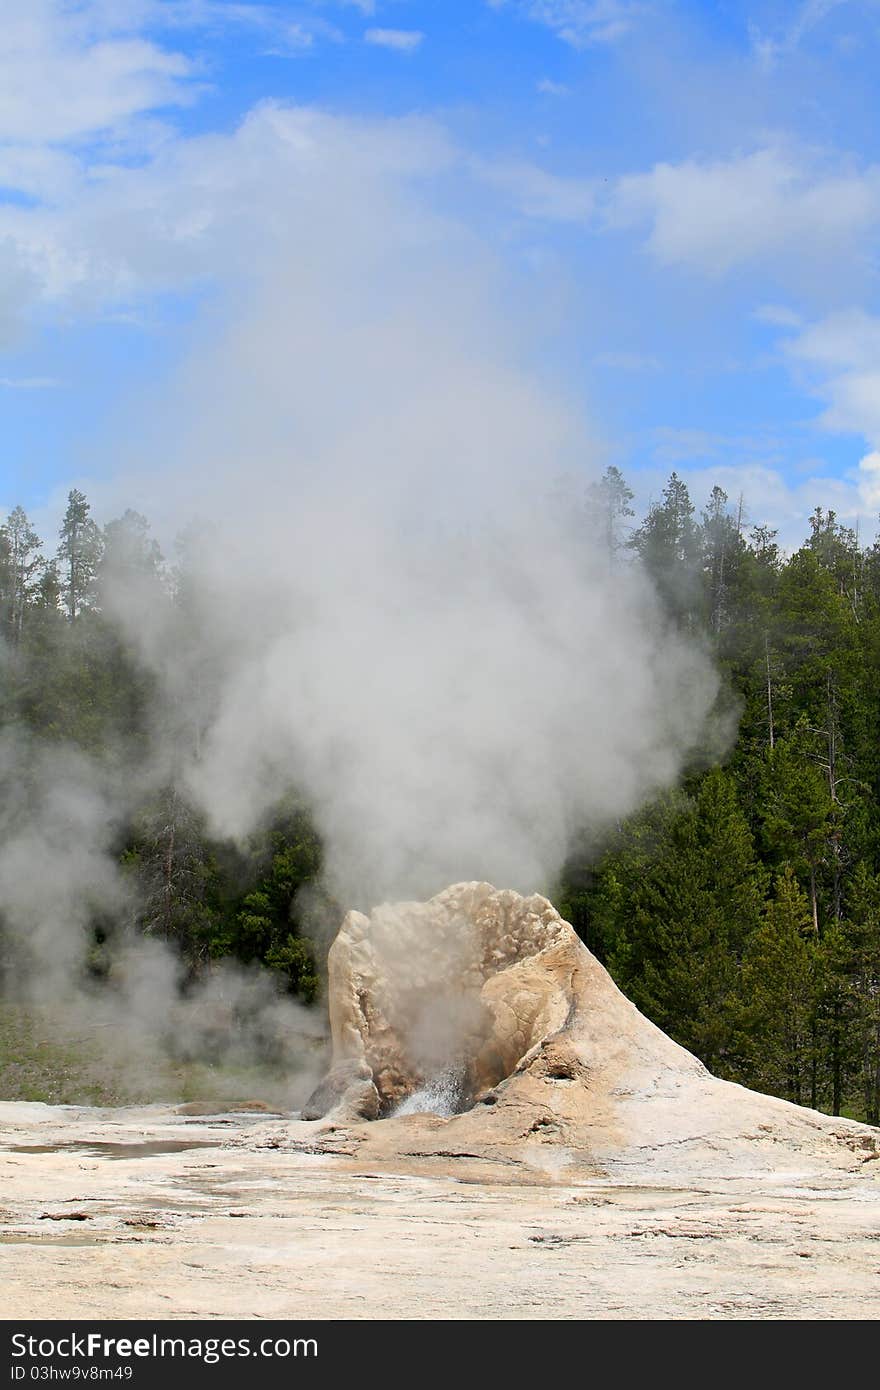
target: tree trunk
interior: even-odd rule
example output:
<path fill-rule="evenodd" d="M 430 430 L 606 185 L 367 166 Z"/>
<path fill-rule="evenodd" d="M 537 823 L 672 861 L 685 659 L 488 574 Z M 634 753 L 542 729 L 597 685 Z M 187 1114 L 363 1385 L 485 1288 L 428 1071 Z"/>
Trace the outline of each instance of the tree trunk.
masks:
<path fill-rule="evenodd" d="M 840 1115 L 842 1100 L 842 1069 L 841 1022 L 841 1006 L 839 1000 L 835 1000 L 832 1012 L 833 1024 L 831 1034 L 832 1088 L 832 1113 L 836 1116 Z"/>
<path fill-rule="evenodd" d="M 774 748 L 774 729 L 772 695 L 772 689 L 768 634 L 765 632 L 765 651 L 766 685 L 769 737 L 769 746 L 771 750 Z"/>
<path fill-rule="evenodd" d="M 171 791 L 169 820 L 166 831 L 166 839 L 163 866 L 163 915 L 164 933 L 166 940 L 170 940 L 173 930 L 174 886 L 174 873 L 175 831 L 176 792 Z"/>
<path fill-rule="evenodd" d="M 878 1019 L 874 1027 L 867 1030 L 863 1062 L 864 1072 L 864 1100 L 867 1124 L 880 1125 L 880 1019 Z"/>

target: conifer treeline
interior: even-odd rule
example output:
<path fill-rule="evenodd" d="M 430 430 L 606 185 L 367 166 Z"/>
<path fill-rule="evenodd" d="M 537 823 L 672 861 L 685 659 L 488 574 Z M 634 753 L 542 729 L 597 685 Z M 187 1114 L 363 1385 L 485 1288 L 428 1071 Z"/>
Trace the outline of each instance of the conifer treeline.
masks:
<path fill-rule="evenodd" d="M 644 564 L 675 623 L 710 646 L 724 679 L 722 702 L 738 716 L 738 736 L 720 764 L 692 766 L 682 784 L 617 827 L 598 855 L 594 843 L 573 849 L 556 894 L 560 906 L 640 1008 L 719 1073 L 806 1104 L 880 1121 L 880 545 L 865 545 L 829 511 L 815 510 L 802 548 L 785 558 L 767 526 L 745 527 L 742 511 L 716 486 L 699 518 L 683 481 L 673 473 L 659 501 L 639 523 L 632 510 L 633 494 L 618 469 L 612 468 L 583 497 L 583 544 L 604 547 L 609 565 Z M 155 682 L 124 643 L 112 618 L 115 598 L 134 583 L 177 612 L 179 640 L 185 645 L 190 591 L 185 544 L 174 565 L 166 565 L 143 517 L 132 511 L 100 530 L 93 521 L 86 497 L 71 492 L 55 555 L 47 556 L 25 513 L 17 507 L 0 528 L 0 631 L 2 635 L 1 725 L 137 763 L 155 741 L 157 719 L 172 727 L 180 713 L 162 708 Z M 317 970 L 298 890 L 320 879 L 321 848 L 304 808 L 291 800 L 242 848 L 212 841 L 199 814 L 175 783 L 172 759 L 167 778 L 138 807 L 117 846 L 120 862 L 136 887 L 137 927 L 175 942 L 194 972 L 222 954 L 263 962 L 306 1000 L 317 993 Z M 99 973 L 111 924 L 97 921 L 90 968 Z"/>
<path fill-rule="evenodd" d="M 866 546 L 829 511 L 815 509 L 803 547 L 783 558 L 774 531 L 758 525 L 746 533 L 741 512 L 717 486 L 698 519 L 685 483 L 673 473 L 660 501 L 627 533 L 632 495 L 619 473 L 611 468 L 591 500 L 619 563 L 635 555 L 653 576 L 676 623 L 710 643 L 738 717 L 738 737 L 721 765 L 692 771 L 682 785 L 619 826 L 601 856 L 573 853 L 560 888 L 562 903 L 586 941 L 642 1010 L 720 1074 L 796 1101 L 880 1123 L 880 545 Z"/>
<path fill-rule="evenodd" d="M 201 621 L 194 596 L 187 536 L 180 540 L 175 564 L 166 564 L 143 516 L 131 510 L 99 529 L 85 495 L 71 491 L 55 554 L 47 556 L 23 509 L 16 507 L 0 530 L 0 733 L 15 736 L 19 757 L 0 757 L 0 795 L 15 826 L 15 807 L 28 801 L 29 787 L 22 785 L 21 751 L 31 737 L 84 751 L 116 782 L 143 788 L 118 835 L 118 861 L 132 889 L 124 923 L 96 912 L 87 970 L 100 977 L 110 967 L 114 934 L 131 928 L 166 940 L 178 949 L 192 978 L 222 956 L 259 962 L 278 973 L 281 986 L 310 1003 L 318 994 L 318 973 L 300 891 L 320 878 L 321 847 L 304 807 L 291 794 L 242 846 L 211 839 L 203 816 L 187 798 L 175 774 L 186 752 L 198 747 L 202 686 L 210 679 L 196 635 Z M 144 611 L 156 610 L 171 664 L 179 670 L 176 689 L 165 691 L 123 637 L 114 615 L 135 597 Z M 14 978 L 16 942 L 4 926 L 0 903 L 0 974 Z M 45 760 L 32 760 L 45 778 Z"/>

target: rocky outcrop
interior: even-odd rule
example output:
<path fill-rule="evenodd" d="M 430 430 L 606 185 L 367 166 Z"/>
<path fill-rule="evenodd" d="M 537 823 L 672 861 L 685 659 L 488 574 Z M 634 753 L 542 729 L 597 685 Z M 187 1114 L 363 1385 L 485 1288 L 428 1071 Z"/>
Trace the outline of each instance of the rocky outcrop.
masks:
<path fill-rule="evenodd" d="M 563 1026 L 575 1001 L 571 980 L 583 947 L 546 899 L 494 891 L 488 884 L 466 884 L 453 887 L 430 902 L 381 906 L 370 916 L 349 912 L 329 954 L 329 987 L 334 1073 L 343 1068 L 364 1068 L 375 1084 L 383 1116 L 438 1077 L 458 1077 L 458 1109 L 463 1109 L 511 1073 L 531 1047 Z M 310 1111 L 321 1105 L 318 1096 L 311 1097 Z"/>
<path fill-rule="evenodd" d="M 373 1120 L 378 1118 L 380 1107 L 379 1097 L 369 1066 L 359 1060 L 346 1060 L 334 1064 L 300 1111 L 300 1118 L 307 1121 L 320 1119 L 332 1111 L 340 1118 Z"/>
<path fill-rule="evenodd" d="M 828 1117 L 714 1078 L 699 1061 L 640 1014 L 546 898 L 496 890 L 486 882 L 454 885 L 428 902 L 384 905 L 370 915 L 349 912 L 329 953 L 329 981 L 333 1068 L 303 1112 L 337 1125 L 375 1114 L 385 1121 L 360 1131 L 361 1151 L 372 1156 L 469 1157 L 553 1172 L 576 1166 L 594 1171 L 681 1177 L 682 1173 L 794 1172 L 835 1167 L 853 1170 L 880 1160 L 880 1132 L 854 1122 Z"/>

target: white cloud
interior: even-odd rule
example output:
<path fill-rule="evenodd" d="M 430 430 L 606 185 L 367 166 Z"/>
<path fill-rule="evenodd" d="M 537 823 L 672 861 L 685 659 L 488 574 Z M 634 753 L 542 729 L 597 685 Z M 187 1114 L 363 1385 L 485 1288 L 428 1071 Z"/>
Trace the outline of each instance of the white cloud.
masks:
<path fill-rule="evenodd" d="M 832 508 L 847 525 L 874 518 L 880 509 L 880 318 L 858 308 L 832 313 L 784 339 L 781 350 L 798 386 L 824 406 L 814 422 L 823 431 L 860 437 L 869 448 L 843 477 L 828 477 L 821 460 L 806 458 L 783 469 L 773 460 L 780 443 L 772 438 L 733 439 L 703 431 L 666 428 L 654 431 L 654 454 L 659 464 L 677 467 L 699 497 L 716 481 L 734 498 L 742 490 L 750 519 L 779 528 L 781 543 L 789 550 L 801 544 L 807 532 L 808 518 L 816 505 Z M 802 320 L 777 306 L 760 315 L 768 322 L 796 329 Z M 746 456 L 744 464 L 729 462 L 732 455 Z"/>
<path fill-rule="evenodd" d="M 773 35 L 768 34 L 754 24 L 749 25 L 749 35 L 754 54 L 760 66 L 766 71 L 770 71 L 784 58 L 795 51 L 813 30 L 830 14 L 848 0 L 806 0 L 796 10 L 788 25 Z"/>
<path fill-rule="evenodd" d="M 874 451 L 880 446 L 880 318 L 859 309 L 835 313 L 812 325 L 786 344 L 786 350 L 793 366 L 805 368 L 811 390 L 826 403 L 819 423 L 828 430 L 862 435 Z"/>
<path fill-rule="evenodd" d="M 184 54 L 163 48 L 139 35 L 133 24 L 142 17 L 142 7 L 120 4 L 117 8 L 91 0 L 74 8 L 60 0 L 29 0 L 28 5 L 5 6 L 0 34 L 0 140 L 29 145 L 76 140 L 113 127 L 145 111 L 188 101 L 192 94 L 188 82 L 195 70 Z"/>
<path fill-rule="evenodd" d="M 295 18 L 290 15 L 291 6 L 285 3 L 261 3 L 257 0 L 126 0 L 117 7 L 116 0 L 103 0 L 110 14 L 118 13 L 118 7 L 129 13 L 131 22 L 140 26 L 148 24 L 162 30 L 186 29 L 220 33 L 241 29 L 262 37 L 269 43 L 271 52 L 297 51 L 311 46 L 317 36 L 339 41 L 344 37 L 337 27 L 299 6 Z M 355 3 L 360 12 L 369 16 L 374 8 L 357 0 L 337 0 L 337 4 Z M 96 6 L 100 0 L 91 0 Z"/>
<path fill-rule="evenodd" d="M 570 92 L 570 88 L 565 84 L 554 81 L 550 79 L 545 78 L 540 80 L 536 84 L 536 90 L 541 94 L 559 97 L 567 96 Z"/>
<path fill-rule="evenodd" d="M 11 190 L 20 195 L 42 201 L 53 202 L 71 194 L 81 181 L 81 164 L 76 157 L 68 153 L 48 146 L 0 144 L 0 203 L 3 197 L 2 190 Z"/>
<path fill-rule="evenodd" d="M 39 279 L 30 268 L 26 253 L 10 238 L 4 237 L 0 223 L 0 349 L 5 350 L 14 344 L 21 333 L 22 323 L 40 291 Z"/>
<path fill-rule="evenodd" d="M 752 317 L 758 321 L 772 326 L 788 328 L 795 328 L 800 327 L 803 321 L 802 316 L 788 306 L 772 304 L 766 304 L 758 307 L 753 313 Z"/>
<path fill-rule="evenodd" d="M 473 160 L 470 167 L 482 181 L 505 193 L 517 208 L 527 216 L 566 223 L 588 223 L 595 209 L 596 186 L 593 180 L 554 174 L 526 161 L 508 162 L 495 162 Z"/>
<path fill-rule="evenodd" d="M 880 512 L 880 451 L 872 450 L 859 461 L 859 491 L 867 509 L 875 513 Z"/>
<path fill-rule="evenodd" d="M 880 165 L 858 169 L 841 160 L 830 170 L 804 151 L 770 146 L 728 160 L 658 164 L 649 172 L 622 177 L 613 190 L 607 212 L 609 227 L 647 228 L 647 245 L 659 263 L 684 265 L 714 276 L 750 262 L 785 258 L 839 261 L 859 251 L 866 236 L 880 225 Z"/>
<path fill-rule="evenodd" d="M 152 0 L 151 21 L 160 26 L 205 30 L 221 33 L 237 28 L 252 33 L 266 43 L 266 51 L 274 53 L 292 53 L 311 48 L 318 37 L 337 42 L 344 40 L 343 32 L 328 21 L 302 11 L 294 19 L 285 6 L 257 3 L 234 3 L 230 0 L 157 0 Z M 364 14 L 373 13 L 358 6 Z"/>
<path fill-rule="evenodd" d="M 841 523 L 863 529 L 867 513 L 874 511 L 866 502 L 858 483 L 848 479 L 829 476 L 817 470 L 806 473 L 800 479 L 790 479 L 775 469 L 756 465 L 732 466 L 706 470 L 705 483 L 718 482 L 734 502 L 742 492 L 747 527 L 764 524 L 778 531 L 779 544 L 789 553 L 803 545 L 810 532 L 809 518 L 817 506 L 835 511 Z"/>
<path fill-rule="evenodd" d="M 186 288 L 199 280 L 245 272 L 252 246 L 278 226 L 280 204 L 288 213 L 300 189 L 312 182 L 319 148 L 329 133 L 303 113 L 286 115 L 268 105 L 251 113 L 234 136 L 184 139 L 155 116 L 162 108 L 195 100 L 200 91 L 201 70 L 172 42 L 180 31 L 247 29 L 255 40 L 280 52 L 302 47 L 315 33 L 338 37 L 322 17 L 294 17 L 287 6 L 211 0 L 30 0 L 27 5 L 0 1 L 0 345 L 11 345 L 34 307 L 64 305 L 66 312 L 126 314 L 145 294 Z M 374 141 L 369 122 L 351 122 L 351 160 L 399 157 L 430 165 L 443 137 L 423 125 L 391 122 Z M 357 3 L 361 14 L 373 13 L 372 3 Z"/>
<path fill-rule="evenodd" d="M 64 144 L 118 131 L 145 113 L 188 103 L 199 95 L 200 66 L 165 40 L 188 30 L 214 34 L 243 29 L 267 52 L 296 53 L 312 46 L 317 37 L 341 41 L 343 34 L 324 19 L 306 10 L 292 16 L 287 6 L 231 0 L 26 0 L 0 0 L 0 140 L 22 145 Z M 372 5 L 358 4 L 362 14 L 372 13 Z"/>
<path fill-rule="evenodd" d="M 166 141 L 143 166 L 93 169 L 52 206 L 0 205 L 0 331 L 36 304 L 91 314 L 123 310 L 152 294 L 184 290 L 214 277 L 222 281 L 252 274 L 261 253 L 299 225 L 315 225 L 329 189 L 350 188 L 351 203 L 346 212 L 369 238 L 374 214 L 360 190 L 371 179 L 374 185 L 437 172 L 454 158 L 443 131 L 432 122 L 415 119 L 380 121 L 335 119 L 310 111 L 266 103 L 252 111 L 231 136 L 210 135 Z M 328 213 L 321 235 L 332 240 L 333 219 Z"/>
<path fill-rule="evenodd" d="M 546 25 L 570 46 L 581 49 L 594 45 L 614 43 L 625 36 L 633 27 L 637 20 L 652 7 L 643 0 L 513 0 L 514 8 L 526 18 Z M 492 8 L 502 9 L 510 0 L 487 0 Z"/>
<path fill-rule="evenodd" d="M 0 147 L 0 174 L 33 192 L 36 203 L 0 202 L 0 333 L 12 336 L 15 324 L 35 308 L 106 317 L 132 313 L 151 295 L 187 290 L 198 283 L 250 275 L 260 255 L 292 222 L 309 220 L 310 200 L 320 204 L 334 162 L 356 190 L 359 180 L 425 178 L 446 169 L 476 180 L 499 194 L 503 205 L 529 217 L 585 224 L 593 213 L 593 183 L 556 175 L 527 163 L 499 165 L 470 159 L 454 147 L 439 123 L 414 118 L 382 121 L 334 119 L 312 110 L 292 108 L 269 102 L 253 109 L 233 134 L 157 138 L 150 156 L 132 164 L 88 164 L 83 157 L 45 147 Z M 363 198 L 348 211 L 368 232 L 372 212 Z"/>
<path fill-rule="evenodd" d="M 824 407 L 814 423 L 826 431 L 859 436 L 868 444 L 868 450 L 845 479 L 830 480 L 811 478 L 797 489 L 798 496 L 815 495 L 814 503 L 835 508 L 842 519 L 852 524 L 867 513 L 876 515 L 880 507 L 880 318 L 858 308 L 834 313 L 806 327 L 783 343 L 782 348 L 797 384 L 821 401 Z M 787 499 L 793 510 L 789 528 L 798 514 L 797 499 Z M 777 319 L 782 326 L 788 326 L 784 318 Z"/>
<path fill-rule="evenodd" d="M 803 360 L 827 368 L 842 367 L 848 369 L 880 366 L 880 319 L 860 309 L 854 309 L 833 314 L 807 328 L 790 346 L 791 354 Z"/>
<path fill-rule="evenodd" d="M 420 46 L 424 38 L 424 34 L 419 31 L 379 28 L 369 28 L 364 35 L 364 41 L 368 44 L 385 48 L 404 53 L 412 53 Z"/>

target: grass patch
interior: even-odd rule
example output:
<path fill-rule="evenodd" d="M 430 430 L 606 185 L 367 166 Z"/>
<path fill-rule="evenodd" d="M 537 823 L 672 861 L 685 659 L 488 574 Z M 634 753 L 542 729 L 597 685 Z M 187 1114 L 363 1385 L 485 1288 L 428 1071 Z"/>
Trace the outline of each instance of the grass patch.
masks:
<path fill-rule="evenodd" d="M 93 1040 L 59 1037 L 57 1029 L 45 1010 L 0 1001 L 0 1100 L 110 1106 L 127 1104 L 140 1098 L 121 1075 L 114 1075 L 102 1058 L 99 1065 Z"/>
<path fill-rule="evenodd" d="M 0 1000 L 0 1101 L 41 1102 L 56 1105 L 114 1106 L 163 1102 L 219 1102 L 230 1106 L 259 1104 L 283 1110 L 297 1107 L 311 1086 L 307 1077 L 265 1067 L 215 1066 L 202 1062 L 175 1062 L 160 1056 L 125 1049 L 111 1028 L 97 1024 L 90 1030 L 82 1018 L 67 1019 L 55 1009 Z"/>

